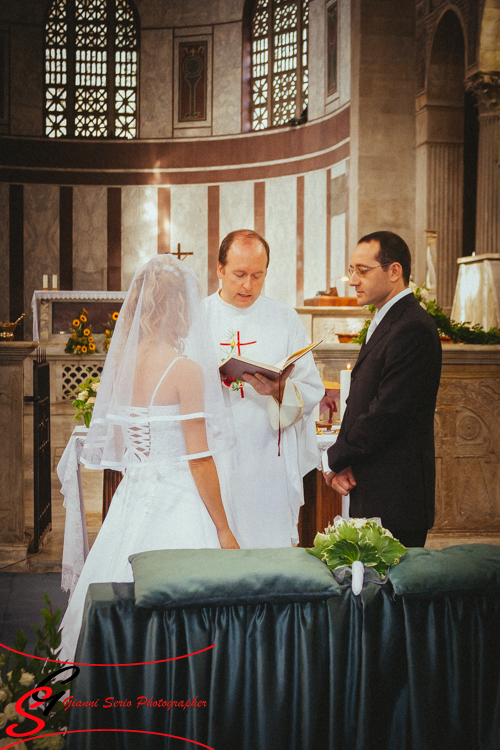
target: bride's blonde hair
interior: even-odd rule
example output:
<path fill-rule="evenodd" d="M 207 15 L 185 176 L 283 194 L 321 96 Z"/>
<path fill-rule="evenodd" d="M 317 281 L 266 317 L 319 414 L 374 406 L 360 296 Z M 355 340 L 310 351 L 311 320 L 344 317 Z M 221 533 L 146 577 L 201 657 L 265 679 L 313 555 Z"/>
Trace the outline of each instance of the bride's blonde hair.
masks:
<path fill-rule="evenodd" d="M 149 261 L 135 278 L 130 289 L 123 322 L 125 329 L 128 334 L 142 291 L 140 326 L 140 340 L 147 343 L 161 334 L 163 341 L 169 343 L 182 355 L 184 348 L 184 340 L 189 332 L 190 322 L 187 318 L 186 288 L 184 279 L 176 267 L 165 262 L 164 256 L 160 259 L 155 258 Z"/>

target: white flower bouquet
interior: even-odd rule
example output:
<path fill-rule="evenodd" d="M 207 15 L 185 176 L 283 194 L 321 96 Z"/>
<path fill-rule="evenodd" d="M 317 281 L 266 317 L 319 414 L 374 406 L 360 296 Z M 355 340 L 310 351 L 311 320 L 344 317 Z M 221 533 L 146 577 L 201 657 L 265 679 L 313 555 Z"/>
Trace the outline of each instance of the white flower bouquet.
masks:
<path fill-rule="evenodd" d="M 306 551 L 319 558 L 331 569 L 336 580 L 342 583 L 346 577 L 351 576 L 351 583 L 354 594 L 360 594 L 364 581 L 371 581 L 385 584 L 389 567 L 398 563 L 407 550 L 390 532 L 381 525 L 379 518 L 354 518 L 347 520 L 337 515 L 332 526 L 328 526 L 324 532 L 316 535 L 313 548 Z"/>
<path fill-rule="evenodd" d="M 72 402 L 72 406 L 76 407 L 77 411 L 73 419 L 79 420 L 83 418 L 86 427 L 89 427 L 100 382 L 100 377 L 98 376 L 87 378 L 81 386 L 81 391 L 75 396 L 75 400 Z"/>

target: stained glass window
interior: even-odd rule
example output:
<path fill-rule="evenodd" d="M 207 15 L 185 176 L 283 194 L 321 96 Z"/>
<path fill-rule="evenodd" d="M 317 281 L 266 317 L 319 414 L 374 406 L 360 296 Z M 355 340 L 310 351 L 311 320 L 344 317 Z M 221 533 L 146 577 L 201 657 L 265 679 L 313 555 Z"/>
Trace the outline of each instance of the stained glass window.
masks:
<path fill-rule="evenodd" d="M 98 137 L 135 138 L 137 134 L 138 20 L 129 0 L 53 0 L 48 11 L 45 29 L 45 134 L 49 137 Z"/>
<path fill-rule="evenodd" d="M 252 118 L 252 130 L 259 130 L 285 124 L 291 119 L 299 116 L 307 105 L 308 93 L 308 72 L 307 55 L 308 33 L 308 0 L 257 0 L 254 7 L 252 22 L 252 95 L 251 100 Z"/>

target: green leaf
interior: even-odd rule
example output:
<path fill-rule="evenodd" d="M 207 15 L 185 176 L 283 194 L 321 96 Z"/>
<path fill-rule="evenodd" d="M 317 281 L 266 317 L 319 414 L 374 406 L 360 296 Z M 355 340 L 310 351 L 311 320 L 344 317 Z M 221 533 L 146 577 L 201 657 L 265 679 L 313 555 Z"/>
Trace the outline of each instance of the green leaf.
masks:
<path fill-rule="evenodd" d="M 331 545 L 331 540 L 329 536 L 318 532 L 315 537 L 314 542 L 314 548 L 320 551 L 320 552 Z"/>
<path fill-rule="evenodd" d="M 380 556 L 384 562 L 390 565 L 394 564 L 407 552 L 407 548 L 405 547 L 397 540 L 389 537 L 388 543 L 386 547 L 383 551 Z"/>
<path fill-rule="evenodd" d="M 342 539 L 335 544 L 332 548 L 325 551 L 325 557 L 330 568 L 335 562 L 335 567 L 339 567 L 339 564 L 350 565 L 356 560 L 359 560 L 359 549 L 357 545 L 351 541 L 346 539 Z"/>
<path fill-rule="evenodd" d="M 318 558 L 318 559 L 322 559 L 323 557 L 323 551 L 319 549 L 315 548 L 306 548 L 306 552 Z"/>
<path fill-rule="evenodd" d="M 335 533 L 335 536 L 340 540 L 348 540 L 352 542 L 357 543 L 360 538 L 360 534 L 359 530 L 345 523 L 342 523 L 337 526 Z"/>

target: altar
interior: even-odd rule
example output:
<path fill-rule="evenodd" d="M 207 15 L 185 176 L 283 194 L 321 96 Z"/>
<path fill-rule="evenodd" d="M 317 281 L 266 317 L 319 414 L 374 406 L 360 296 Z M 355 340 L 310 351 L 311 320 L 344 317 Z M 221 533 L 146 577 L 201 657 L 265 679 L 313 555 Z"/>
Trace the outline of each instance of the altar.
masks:
<path fill-rule="evenodd" d="M 70 691 L 82 707 L 72 708 L 67 742 L 69 750 L 131 750 L 138 746 L 136 733 L 141 730 L 140 747 L 146 750 L 170 750 L 199 743 L 214 750 L 438 750 L 498 750 L 500 699 L 497 680 L 500 673 L 500 548 L 487 545 L 465 545 L 441 551 L 413 549 L 390 572 L 386 585 L 367 583 L 358 597 L 354 595 L 349 584 L 338 584 L 323 563 L 298 548 L 270 550 L 162 550 L 133 556 L 135 583 L 90 584 L 75 662 L 80 663 L 81 672 Z"/>

